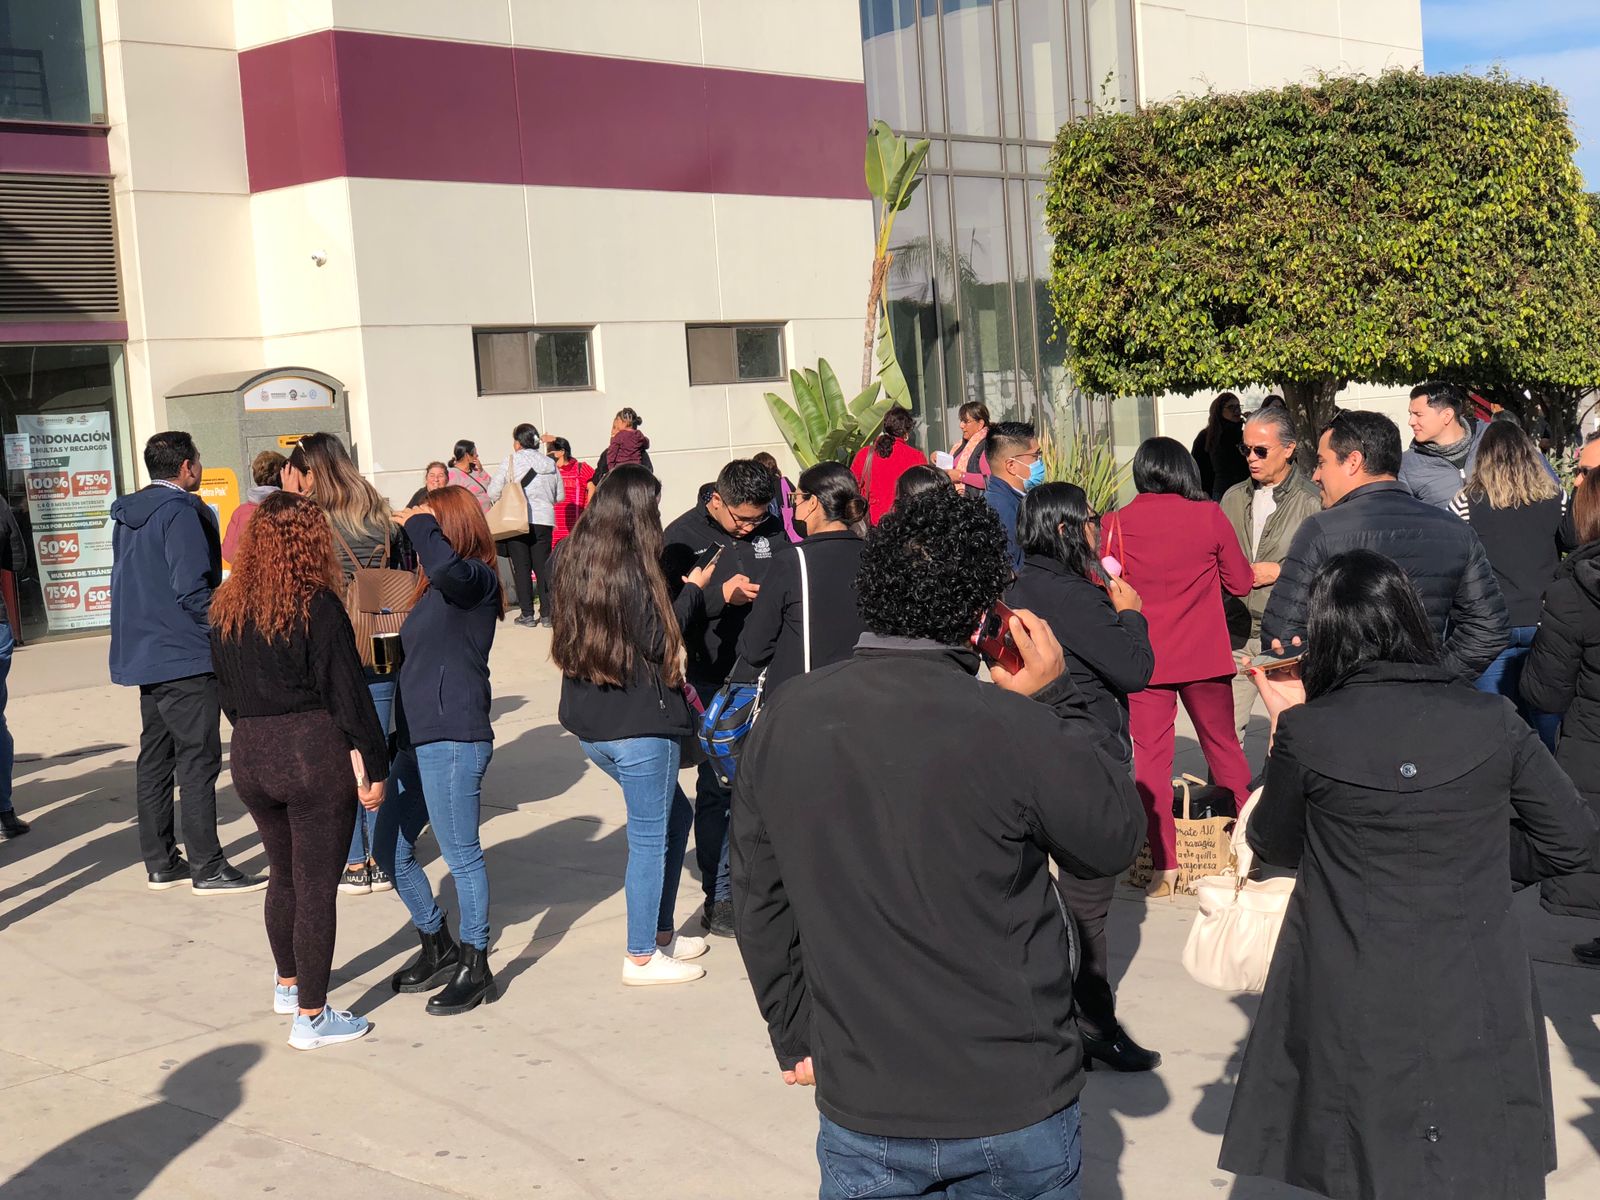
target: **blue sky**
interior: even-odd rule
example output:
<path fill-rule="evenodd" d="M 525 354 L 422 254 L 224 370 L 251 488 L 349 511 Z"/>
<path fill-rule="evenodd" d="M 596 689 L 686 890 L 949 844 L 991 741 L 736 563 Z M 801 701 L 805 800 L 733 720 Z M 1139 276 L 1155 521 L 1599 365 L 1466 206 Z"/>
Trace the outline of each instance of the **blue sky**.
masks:
<path fill-rule="evenodd" d="M 1600 190 L 1600 0 L 1422 0 L 1425 67 L 1430 71 L 1481 69 L 1500 62 L 1514 75 L 1543 81 L 1566 93 L 1576 133 L 1582 145 L 1576 159 L 1591 190 Z"/>

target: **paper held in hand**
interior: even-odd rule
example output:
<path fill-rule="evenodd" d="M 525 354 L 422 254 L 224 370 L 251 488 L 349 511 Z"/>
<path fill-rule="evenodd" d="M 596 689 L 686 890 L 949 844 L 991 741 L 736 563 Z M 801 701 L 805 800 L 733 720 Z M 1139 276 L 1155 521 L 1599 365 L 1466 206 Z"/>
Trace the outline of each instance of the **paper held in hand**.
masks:
<path fill-rule="evenodd" d="M 943 451 L 935 451 L 932 457 L 934 466 L 941 470 L 948 471 L 954 467 L 954 458 L 949 452 Z"/>

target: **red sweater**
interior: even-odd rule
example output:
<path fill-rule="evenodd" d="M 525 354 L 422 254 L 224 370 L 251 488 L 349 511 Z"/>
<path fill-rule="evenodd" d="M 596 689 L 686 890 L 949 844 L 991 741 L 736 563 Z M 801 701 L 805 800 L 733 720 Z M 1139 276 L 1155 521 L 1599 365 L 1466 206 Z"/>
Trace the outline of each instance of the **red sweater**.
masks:
<path fill-rule="evenodd" d="M 878 457 L 875 450 L 876 438 L 856 454 L 851 468 L 868 502 L 870 522 L 875 526 L 893 505 L 898 479 L 911 467 L 929 462 L 927 456 L 904 440 L 896 438 L 888 458 Z M 869 473 L 868 469 L 869 454 L 871 458 Z"/>

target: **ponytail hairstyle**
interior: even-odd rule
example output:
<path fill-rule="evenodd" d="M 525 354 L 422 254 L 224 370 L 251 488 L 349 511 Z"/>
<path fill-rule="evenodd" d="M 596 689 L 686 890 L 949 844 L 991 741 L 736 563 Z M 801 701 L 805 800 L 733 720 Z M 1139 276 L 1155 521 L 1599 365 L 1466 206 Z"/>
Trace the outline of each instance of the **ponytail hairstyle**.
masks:
<path fill-rule="evenodd" d="M 873 446 L 878 457 L 887 458 L 891 455 L 895 441 L 907 439 L 914 428 L 914 419 L 912 413 L 903 406 L 896 405 L 887 412 L 882 423 L 882 429 Z"/>
<path fill-rule="evenodd" d="M 797 485 L 798 490 L 816 498 L 829 522 L 841 522 L 848 526 L 856 525 L 866 517 L 868 509 L 853 473 L 840 462 L 824 462 L 809 468 L 800 475 Z"/>

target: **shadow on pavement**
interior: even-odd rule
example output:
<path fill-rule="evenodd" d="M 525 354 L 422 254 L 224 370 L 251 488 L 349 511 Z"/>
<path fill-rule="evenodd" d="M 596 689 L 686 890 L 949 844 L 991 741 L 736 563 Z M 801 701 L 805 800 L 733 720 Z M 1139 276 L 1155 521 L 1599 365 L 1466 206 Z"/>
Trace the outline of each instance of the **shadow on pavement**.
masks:
<path fill-rule="evenodd" d="M 264 1053 L 258 1045 L 237 1044 L 216 1048 L 171 1071 L 162 1083 L 159 1099 L 143 1107 L 90 1128 L 45 1152 L 0 1186 L 0 1196 L 8 1200 L 27 1200 L 79 1196 L 142 1196 L 162 1171 L 203 1139 L 243 1102 L 243 1079 Z"/>

